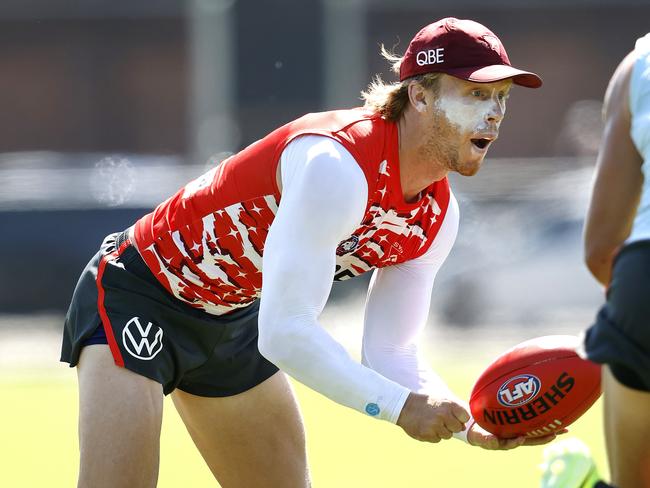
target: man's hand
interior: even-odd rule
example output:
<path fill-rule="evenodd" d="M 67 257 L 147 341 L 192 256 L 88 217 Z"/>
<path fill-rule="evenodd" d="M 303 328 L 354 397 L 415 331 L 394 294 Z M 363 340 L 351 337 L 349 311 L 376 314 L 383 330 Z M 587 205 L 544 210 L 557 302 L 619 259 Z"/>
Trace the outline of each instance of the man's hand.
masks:
<path fill-rule="evenodd" d="M 436 443 L 443 439 L 451 438 L 452 434 L 464 430 L 464 425 L 470 417 L 466 409 L 457 401 L 446 399 L 436 399 L 422 394 L 410 393 L 398 419 L 397 424 L 410 436 L 418 440 Z"/>
<path fill-rule="evenodd" d="M 527 437 L 523 436 L 512 438 L 499 438 L 485 430 L 476 423 L 474 423 L 469 427 L 468 438 L 468 444 L 490 450 L 509 450 L 521 446 L 533 446 L 546 444 L 554 440 L 558 434 L 567 433 L 566 429 L 559 431 L 555 434 L 541 437 Z"/>

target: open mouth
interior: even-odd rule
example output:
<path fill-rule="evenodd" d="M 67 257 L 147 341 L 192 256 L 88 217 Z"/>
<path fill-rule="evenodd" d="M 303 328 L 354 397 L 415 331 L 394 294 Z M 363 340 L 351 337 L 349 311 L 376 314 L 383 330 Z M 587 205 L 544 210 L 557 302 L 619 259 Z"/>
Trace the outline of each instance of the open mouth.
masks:
<path fill-rule="evenodd" d="M 474 138 L 470 140 L 477 148 L 481 149 L 485 149 L 492 141 L 491 139 L 483 138 Z"/>

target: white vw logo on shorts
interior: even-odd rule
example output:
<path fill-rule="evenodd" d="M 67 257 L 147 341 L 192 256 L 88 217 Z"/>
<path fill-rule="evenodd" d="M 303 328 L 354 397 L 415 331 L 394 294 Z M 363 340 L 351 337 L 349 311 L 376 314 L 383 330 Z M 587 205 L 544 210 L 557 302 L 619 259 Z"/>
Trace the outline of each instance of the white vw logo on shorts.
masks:
<path fill-rule="evenodd" d="M 127 322 L 122 334 L 122 341 L 127 352 L 136 358 L 143 360 L 151 360 L 159 353 L 163 345 L 162 343 L 163 331 L 149 321 L 145 329 L 140 322 L 139 317 L 134 317 Z M 148 339 L 153 334 L 153 340 Z"/>

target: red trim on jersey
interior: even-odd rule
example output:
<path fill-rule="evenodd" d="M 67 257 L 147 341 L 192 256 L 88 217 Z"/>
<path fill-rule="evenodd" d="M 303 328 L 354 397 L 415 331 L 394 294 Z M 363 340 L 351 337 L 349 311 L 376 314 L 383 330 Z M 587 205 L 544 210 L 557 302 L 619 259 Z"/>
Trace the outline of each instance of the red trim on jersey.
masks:
<path fill-rule="evenodd" d="M 108 343 L 116 365 L 120 367 L 124 367 L 124 361 L 114 335 L 112 326 L 104 305 L 105 292 L 101 281 L 104 273 L 105 267 L 109 259 L 116 259 L 129 244 L 128 241 L 120 246 L 119 250 L 108 255 L 102 256 L 98 267 L 98 271 L 96 281 L 98 292 L 98 312 L 103 325 Z"/>
<path fill-rule="evenodd" d="M 119 248 L 118 247 L 116 257 L 118 257 L 123 253 L 126 248 L 132 244 L 129 237 L 124 241 L 123 241 Z"/>

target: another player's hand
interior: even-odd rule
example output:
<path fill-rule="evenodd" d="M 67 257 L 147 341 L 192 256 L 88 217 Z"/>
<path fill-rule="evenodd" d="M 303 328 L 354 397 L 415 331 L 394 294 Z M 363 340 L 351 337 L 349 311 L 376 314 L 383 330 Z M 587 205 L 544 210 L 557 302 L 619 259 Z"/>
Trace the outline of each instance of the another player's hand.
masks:
<path fill-rule="evenodd" d="M 552 441 L 560 434 L 567 432 L 566 430 L 559 431 L 555 434 L 539 437 L 527 437 L 523 436 L 512 438 L 500 438 L 486 431 L 475 422 L 470 426 L 467 438 L 470 445 L 477 446 L 489 450 L 508 450 L 523 446 L 533 446 L 546 444 Z"/>
<path fill-rule="evenodd" d="M 418 440 L 436 443 L 443 439 L 450 439 L 453 433 L 464 431 L 464 425 L 470 417 L 467 411 L 459 402 L 445 398 L 439 399 L 433 398 L 423 394 L 411 393 L 408 398 L 400 414 L 397 424 L 410 436 Z"/>

